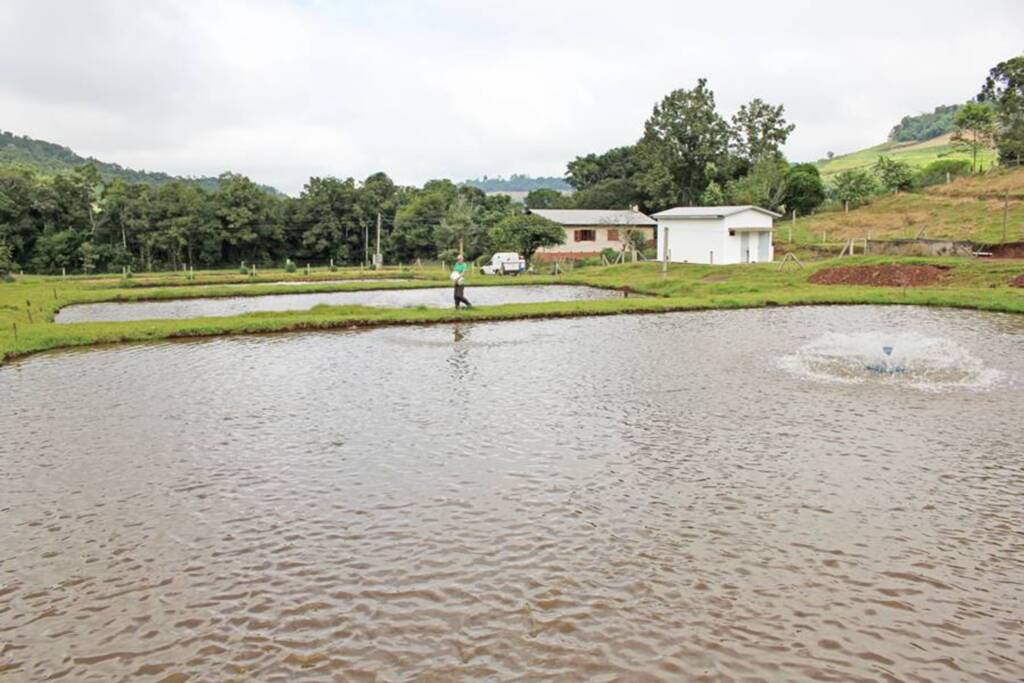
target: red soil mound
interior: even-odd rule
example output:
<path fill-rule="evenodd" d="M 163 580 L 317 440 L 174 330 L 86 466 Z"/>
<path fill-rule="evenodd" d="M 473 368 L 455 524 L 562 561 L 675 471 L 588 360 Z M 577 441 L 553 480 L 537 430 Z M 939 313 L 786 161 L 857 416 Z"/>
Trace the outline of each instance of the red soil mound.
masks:
<path fill-rule="evenodd" d="M 1024 273 L 1011 281 L 1010 286 L 1020 288 L 1024 288 Z"/>
<path fill-rule="evenodd" d="M 944 278 L 947 268 L 929 265 L 899 265 L 853 266 L 826 268 L 818 271 L 809 278 L 809 282 L 816 284 L 836 285 L 834 284 L 900 287 L 913 287 L 933 285 L 939 282 Z"/>

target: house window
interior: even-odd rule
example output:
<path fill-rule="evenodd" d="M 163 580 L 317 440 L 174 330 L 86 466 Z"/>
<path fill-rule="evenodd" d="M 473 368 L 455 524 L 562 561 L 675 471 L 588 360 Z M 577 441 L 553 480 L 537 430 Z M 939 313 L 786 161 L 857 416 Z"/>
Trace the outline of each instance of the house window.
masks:
<path fill-rule="evenodd" d="M 611 242 L 617 242 L 619 239 L 619 233 L 618 229 L 608 229 L 607 234 L 607 240 Z"/>
<path fill-rule="evenodd" d="M 591 229 L 589 230 L 575 230 L 574 239 L 575 242 L 591 242 L 596 241 L 596 231 Z"/>

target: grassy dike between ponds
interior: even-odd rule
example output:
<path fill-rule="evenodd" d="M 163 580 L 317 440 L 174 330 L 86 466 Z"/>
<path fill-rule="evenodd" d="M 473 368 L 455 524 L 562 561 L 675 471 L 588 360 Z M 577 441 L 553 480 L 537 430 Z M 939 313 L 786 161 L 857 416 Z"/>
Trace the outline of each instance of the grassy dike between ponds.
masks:
<path fill-rule="evenodd" d="M 599 300 L 482 306 L 466 311 L 424 308 L 389 309 L 360 306 L 320 306 L 304 311 L 252 313 L 228 317 L 126 322 L 55 324 L 52 318 L 61 307 L 79 303 L 206 297 L 228 297 L 371 289 L 449 286 L 438 274 L 399 282 L 313 283 L 302 285 L 263 282 L 244 287 L 211 285 L 224 284 L 224 273 L 201 273 L 187 285 L 141 286 L 134 280 L 127 285 L 118 277 L 72 278 L 25 276 L 12 283 L 0 284 L 0 361 L 56 348 L 125 342 L 299 330 L 343 329 L 375 326 L 585 316 L 815 304 L 929 305 L 1024 314 L 1024 289 L 1009 287 L 1010 280 L 1024 272 L 1024 262 L 962 259 L 903 259 L 863 257 L 817 262 L 800 269 L 772 264 L 729 266 L 671 265 L 665 275 L 657 263 L 585 268 L 560 276 L 524 276 L 516 279 L 473 276 L 468 286 L 527 284 L 567 284 L 630 289 L 640 296 Z M 819 268 L 883 263 L 947 265 L 947 274 L 936 286 L 909 288 L 810 284 L 807 279 Z M 261 277 L 281 279 L 273 271 Z"/>

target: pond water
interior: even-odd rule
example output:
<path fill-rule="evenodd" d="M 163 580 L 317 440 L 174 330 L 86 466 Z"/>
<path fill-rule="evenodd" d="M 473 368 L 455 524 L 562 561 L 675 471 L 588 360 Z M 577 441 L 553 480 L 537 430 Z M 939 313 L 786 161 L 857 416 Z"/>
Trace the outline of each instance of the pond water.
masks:
<path fill-rule="evenodd" d="M 1024 676 L 1024 423 L 1024 318 L 899 307 L 831 307 L 637 316 L 274 335 L 106 348 L 40 355 L 0 368 L 0 677 L 26 681 L 61 675 L 68 680 L 693 680 L 1021 680 Z M 951 375 L 946 358 L 952 348 L 970 369 Z M 883 355 L 905 371 L 874 371 Z"/>
<path fill-rule="evenodd" d="M 307 310 L 318 305 L 359 305 L 379 307 L 453 307 L 453 292 L 451 286 L 413 289 L 394 289 L 231 297 L 194 298 L 162 301 L 118 302 L 72 305 L 60 310 L 54 320 L 58 323 L 146 320 L 151 319 L 184 319 L 198 317 L 228 316 L 263 311 Z M 475 305 L 486 305 L 603 299 L 623 296 L 620 292 L 584 286 L 558 285 L 466 287 L 466 296 Z"/>

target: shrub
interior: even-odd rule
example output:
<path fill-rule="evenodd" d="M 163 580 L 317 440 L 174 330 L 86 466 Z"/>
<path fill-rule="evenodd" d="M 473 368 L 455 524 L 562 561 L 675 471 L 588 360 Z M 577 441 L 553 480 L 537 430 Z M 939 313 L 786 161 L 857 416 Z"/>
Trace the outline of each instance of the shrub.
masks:
<path fill-rule="evenodd" d="M 825 188 L 818 168 L 813 164 L 806 163 L 794 165 L 788 169 L 786 177 L 786 189 L 783 202 L 787 211 L 797 210 L 801 215 L 807 215 L 819 206 L 825 199 Z"/>
<path fill-rule="evenodd" d="M 858 206 L 867 202 L 872 196 L 878 192 L 878 183 L 874 175 L 859 169 L 850 169 L 837 174 L 829 190 L 835 200 L 851 208 Z"/>
<path fill-rule="evenodd" d="M 249 269 L 244 262 L 242 262 L 239 268 L 239 273 L 244 275 L 249 274 L 250 270 Z"/>
<path fill-rule="evenodd" d="M 971 161 L 964 159 L 940 159 L 932 162 L 917 172 L 914 181 L 916 187 L 925 187 L 945 183 L 948 174 L 950 178 L 958 177 L 970 174 L 971 170 Z"/>
<path fill-rule="evenodd" d="M 294 262 L 290 259 L 286 259 L 284 268 L 286 272 L 291 273 L 296 272 L 296 266 Z"/>
<path fill-rule="evenodd" d="M 882 187 L 888 191 L 897 192 L 908 190 L 913 186 L 913 169 L 905 162 L 893 159 L 889 157 L 880 156 L 874 168 L 874 172 Z"/>

